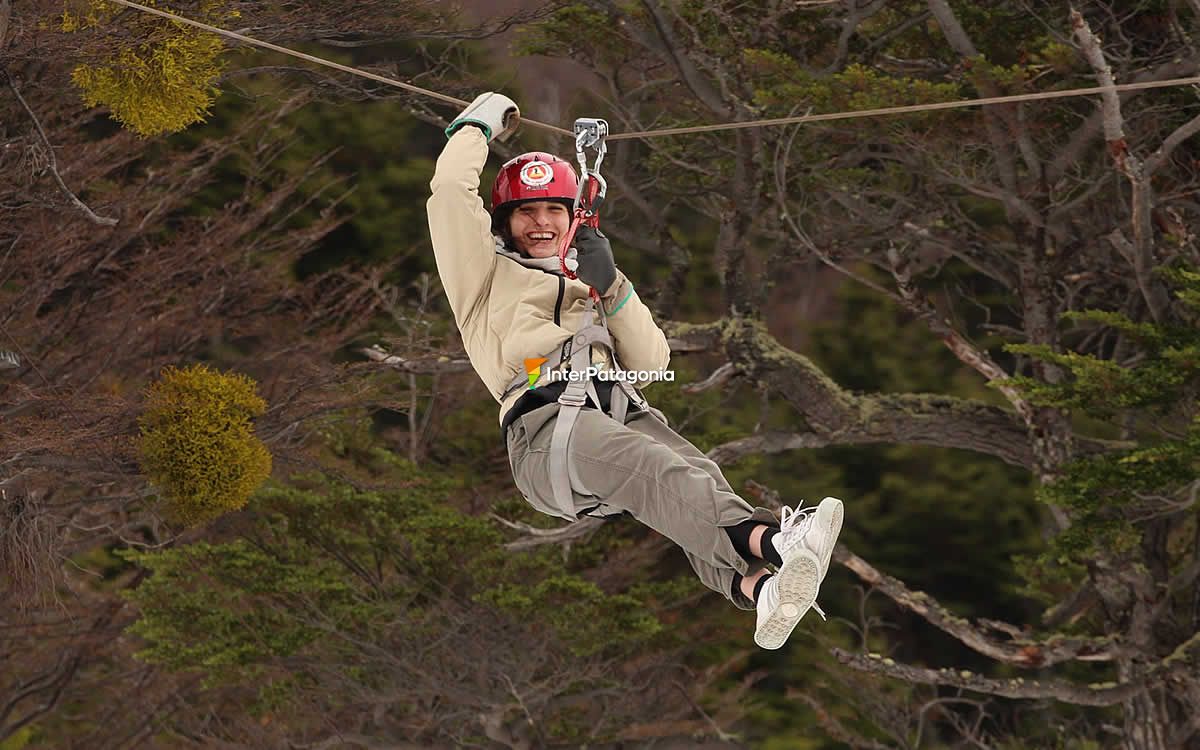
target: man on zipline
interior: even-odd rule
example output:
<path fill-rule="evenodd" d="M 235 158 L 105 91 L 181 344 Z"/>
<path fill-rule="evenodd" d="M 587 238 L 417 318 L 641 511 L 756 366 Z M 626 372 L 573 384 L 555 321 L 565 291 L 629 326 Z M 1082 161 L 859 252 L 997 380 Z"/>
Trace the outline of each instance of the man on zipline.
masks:
<path fill-rule="evenodd" d="M 573 522 L 585 515 L 605 516 L 626 513 L 680 545 L 701 581 L 743 609 L 757 609 L 756 643 L 766 649 L 780 648 L 808 609 L 814 604 L 842 524 L 842 503 L 827 497 L 815 508 L 783 509 L 780 523 L 768 509 L 753 507 L 733 492 L 717 465 L 669 427 L 663 413 L 647 404 L 637 387 L 614 373 L 665 371 L 671 356 L 666 336 L 615 263 L 609 241 L 597 229 L 580 225 L 567 261 L 578 278 L 564 276 L 557 248 L 570 228 L 579 183 L 570 163 L 542 151 L 523 154 L 503 165 L 493 187 L 490 216 L 477 191 L 492 140 L 510 137 L 519 123 L 519 110 L 510 98 L 491 92 L 479 96 L 447 127 L 448 142 L 438 160 L 427 208 L 436 264 L 467 353 L 477 374 L 500 404 L 501 425 L 516 486 L 534 509 Z M 590 366 L 612 377 L 552 381 L 551 371 L 582 373 Z"/>

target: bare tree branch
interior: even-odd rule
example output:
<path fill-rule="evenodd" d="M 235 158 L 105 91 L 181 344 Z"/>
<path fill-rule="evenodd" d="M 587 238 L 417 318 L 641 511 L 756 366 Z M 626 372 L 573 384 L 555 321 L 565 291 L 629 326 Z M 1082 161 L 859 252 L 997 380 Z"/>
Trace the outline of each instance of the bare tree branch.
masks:
<path fill-rule="evenodd" d="M 1094 138 L 1103 131 L 1104 111 L 1099 109 L 1082 122 L 1072 134 L 1050 162 L 1045 171 L 1047 182 L 1053 185 L 1059 182 L 1069 170 L 1078 167 L 1086 150 L 1091 144 Z M 1128 82 L 1135 83 L 1164 80 L 1193 74 L 1197 68 L 1197 62 L 1193 57 L 1179 60 L 1174 60 L 1147 71 L 1134 74 L 1128 78 Z M 1118 93 L 1121 102 L 1126 103 L 1147 93 L 1144 89 Z"/>
<path fill-rule="evenodd" d="M 828 439 L 814 433 L 791 433 L 776 431 L 766 431 L 723 443 L 709 450 L 706 455 L 715 462 L 721 465 L 734 462 L 750 455 L 770 455 L 795 450 L 816 449 L 826 447 L 831 444 Z"/>
<path fill-rule="evenodd" d="M 940 336 L 947 347 L 959 360 L 984 376 L 989 383 L 1005 380 L 1010 376 L 985 353 L 972 344 L 944 318 L 940 315 L 925 295 L 912 283 L 911 274 L 907 257 L 893 246 L 888 255 L 900 294 L 909 310 L 918 316 L 936 334 Z M 1032 428 L 1034 415 L 1032 407 L 1016 388 L 998 382 L 997 387 L 1009 401 L 1025 423 Z"/>
<path fill-rule="evenodd" d="M 910 590 L 900 581 L 879 571 L 839 543 L 835 550 L 834 559 L 851 570 L 864 582 L 876 588 L 898 604 L 919 615 L 931 624 L 979 653 L 1001 662 L 1025 668 L 1040 668 L 1068 661 L 1110 661 L 1116 657 L 1117 647 L 1111 640 L 1099 638 L 1054 637 L 1041 641 L 1022 639 L 1000 641 L 987 636 L 983 631 L 966 620 L 953 615 L 927 594 Z M 1004 623 L 992 623 L 990 627 L 1008 632 L 1018 632 L 1018 627 Z"/>
<path fill-rule="evenodd" d="M 1163 285 L 1151 272 L 1156 263 L 1153 250 L 1153 229 L 1151 213 L 1153 205 L 1153 195 L 1148 173 L 1141 160 L 1132 153 L 1126 140 L 1120 99 L 1115 90 L 1109 88 L 1101 93 L 1104 132 L 1110 154 L 1119 170 L 1129 179 L 1132 189 L 1131 201 L 1133 241 L 1125 244 L 1125 255 L 1132 265 L 1139 285 L 1153 319 L 1161 323 L 1170 299 Z M 1112 87 L 1115 83 L 1112 71 L 1105 58 L 1099 41 L 1080 12 L 1072 9 L 1070 16 L 1072 25 L 1084 56 L 1094 71 L 1101 86 Z M 1200 121 L 1195 126 L 1200 129 Z"/>
<path fill-rule="evenodd" d="M 984 677 L 965 670 L 949 669 L 932 669 L 903 664 L 876 654 L 854 654 L 836 647 L 831 651 L 840 662 L 855 669 L 916 683 L 947 686 L 1011 698 L 1030 699 L 1049 698 L 1074 705 L 1093 706 L 1110 706 L 1125 702 L 1178 675 L 1189 675 L 1194 668 L 1193 653 L 1200 649 L 1200 631 L 1178 646 L 1169 656 L 1151 665 L 1135 680 L 1119 683 L 1095 683 L 1083 685 L 1056 680 L 997 679 Z"/>
<path fill-rule="evenodd" d="M 725 343 L 727 354 L 749 378 L 764 383 L 796 409 L 813 432 L 836 444 L 862 444 L 897 441 L 966 449 L 993 455 L 1015 465 L 1030 467 L 1033 459 L 1023 426 L 1009 414 L 990 405 L 931 394 L 891 394 L 855 395 L 835 383 L 807 358 L 783 346 L 758 322 L 733 318 L 725 322 Z"/>
<path fill-rule="evenodd" d="M 522 532 L 524 536 L 505 544 L 507 549 L 518 550 L 551 544 L 569 545 L 575 541 L 585 538 L 605 524 L 604 520 L 593 517 L 586 517 L 560 527 L 549 529 L 540 529 L 521 522 L 510 521 L 494 514 L 490 514 L 492 518 L 509 528 Z"/>
<path fill-rule="evenodd" d="M 1187 122 L 1181 125 L 1164 139 L 1160 146 L 1145 162 L 1143 171 L 1146 179 L 1150 179 L 1169 159 L 1171 155 L 1179 145 L 1200 132 L 1200 115 L 1197 115 Z"/>
<path fill-rule="evenodd" d="M 992 105 L 983 108 L 985 124 L 996 162 L 997 171 L 1004 189 L 1004 202 L 1011 212 L 1024 205 L 1017 195 L 1017 183 L 1016 170 L 1005 130 L 1002 124 L 1004 105 Z M 959 56 L 968 60 L 978 57 L 978 50 L 961 24 L 947 0 L 928 0 L 927 4 L 947 41 Z M 994 83 L 985 79 L 982 92 L 989 97 L 999 93 Z"/>
<path fill-rule="evenodd" d="M 776 452 L 789 449 L 899 441 L 970 450 L 996 456 L 1014 465 L 1030 468 L 1034 464 L 1026 427 L 1010 413 L 983 403 L 931 394 L 854 394 L 840 387 L 804 356 L 783 346 L 756 321 L 729 318 L 705 324 L 662 323 L 674 352 L 676 344 L 686 351 L 710 350 L 723 345 L 725 356 L 750 380 L 761 383 L 790 403 L 806 421 L 810 432 L 783 433 L 749 436 L 712 449 L 723 460 L 734 460 L 757 450 Z M 1076 438 L 1084 454 L 1115 449 L 1118 445 L 1096 440 Z"/>
<path fill-rule="evenodd" d="M 640 44 L 674 67 L 692 92 L 711 112 L 728 115 L 732 109 L 691 61 L 686 50 L 682 49 L 662 9 L 655 0 L 643 0 L 643 6 L 650 15 L 653 25 L 653 33 L 636 23 L 615 3 L 610 0 L 592 0 L 590 4 L 607 12 L 613 16 L 623 32 L 628 34 Z"/>
<path fill-rule="evenodd" d="M 893 747 L 861 736 L 848 728 L 820 701 L 808 692 L 793 690 L 788 695 L 801 701 L 810 707 L 816 717 L 817 721 L 830 737 L 839 742 L 843 743 L 856 750 L 893 750 Z"/>
<path fill-rule="evenodd" d="M 32 121 L 43 145 L 47 152 L 48 168 L 61 190 L 79 210 L 83 212 L 91 222 L 105 226 L 113 226 L 118 223 L 118 219 L 98 216 L 69 189 L 63 180 L 58 170 L 57 161 L 54 149 L 42 126 L 40 121 L 28 104 L 11 78 L 5 71 L 0 71 L 0 77 L 3 77 L 18 100 Z"/>
<path fill-rule="evenodd" d="M 372 347 L 362 348 L 358 351 L 374 362 L 405 372 L 417 374 L 436 374 L 466 372 L 472 371 L 472 366 L 469 360 L 463 359 L 454 359 L 444 356 L 409 359 L 396 355 L 389 354 L 377 345 Z"/>
<path fill-rule="evenodd" d="M 732 362 L 726 362 L 711 373 L 705 380 L 698 383 L 693 383 L 682 387 L 681 391 L 688 394 L 693 394 L 700 393 L 713 388 L 724 385 L 737 375 L 737 367 Z"/>

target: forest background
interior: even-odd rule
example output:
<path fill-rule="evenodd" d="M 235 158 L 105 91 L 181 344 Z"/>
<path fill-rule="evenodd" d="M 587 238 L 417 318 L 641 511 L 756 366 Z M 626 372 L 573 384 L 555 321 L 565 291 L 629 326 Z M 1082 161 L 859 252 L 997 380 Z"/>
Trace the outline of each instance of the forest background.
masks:
<path fill-rule="evenodd" d="M 670 337 L 677 380 L 645 391 L 678 431 L 715 458 L 752 503 L 778 506 L 835 494 L 847 501 L 847 527 L 820 599 L 831 621 L 807 617 L 781 652 L 753 647 L 753 618 L 700 586 L 673 545 L 629 519 L 562 527 L 532 511 L 513 486 L 493 400 L 470 369 L 437 279 L 423 210 L 434 163 L 457 107 L 205 34 L 99 0 L 0 2 L 0 352 L 0 748 L 750 747 L 777 750 L 832 748 L 1200 748 L 1197 429 L 1200 106 L 1195 85 L 873 119 L 614 142 L 603 166 L 611 187 L 602 220 L 622 267 Z M 1200 68 L 1197 0 L 1078 1 L 836 0 L 814 2 L 655 0 L 448 7 L 442 3 L 183 1 L 155 6 L 468 100 L 486 89 L 513 95 L 527 116 L 568 127 L 576 116 L 606 117 L 615 132 L 1195 76 Z M 503 159 L 536 148 L 571 156 L 568 143 L 526 126 L 488 160 L 484 193 Z"/>

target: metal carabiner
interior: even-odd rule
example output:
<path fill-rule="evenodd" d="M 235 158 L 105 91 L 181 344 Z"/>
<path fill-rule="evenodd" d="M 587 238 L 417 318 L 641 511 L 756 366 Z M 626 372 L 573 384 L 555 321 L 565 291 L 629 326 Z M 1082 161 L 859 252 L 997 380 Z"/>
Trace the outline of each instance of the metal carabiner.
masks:
<path fill-rule="evenodd" d="M 583 223 L 598 229 L 599 220 L 598 211 L 606 195 L 607 183 L 600 173 L 600 167 L 607 151 L 605 139 L 608 134 L 608 124 L 605 120 L 596 118 L 580 118 L 575 121 L 576 150 L 580 173 L 573 218 L 570 226 L 559 247 L 559 257 L 563 276 L 575 280 L 577 276 L 567 261 L 567 255 L 579 226 Z M 590 170 L 587 163 L 587 149 L 595 149 L 597 156 Z M 598 304 L 600 298 L 598 290 L 592 289 L 590 295 Z"/>
<path fill-rule="evenodd" d="M 607 184 L 600 172 L 600 166 L 607 152 L 606 139 L 609 131 L 606 120 L 595 118 L 577 118 L 574 126 L 577 156 L 581 171 L 576 200 L 576 207 L 583 209 L 585 218 L 591 219 L 597 215 L 600 206 L 606 196 Z M 586 150 L 590 148 L 594 149 L 597 155 L 592 168 L 588 169 Z"/>

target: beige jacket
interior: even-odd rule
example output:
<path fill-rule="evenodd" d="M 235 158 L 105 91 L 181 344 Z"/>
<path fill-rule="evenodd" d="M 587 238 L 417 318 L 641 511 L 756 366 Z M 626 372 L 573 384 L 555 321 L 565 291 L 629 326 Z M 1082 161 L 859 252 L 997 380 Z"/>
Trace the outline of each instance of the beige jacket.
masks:
<path fill-rule="evenodd" d="M 478 192 L 481 172 L 488 156 L 488 145 L 482 130 L 467 125 L 452 135 L 437 162 L 427 207 L 432 244 L 439 274 L 471 364 L 497 401 L 516 376 L 525 374 L 524 359 L 545 356 L 581 328 L 590 287 L 579 280 L 566 279 L 557 271 L 558 259 L 528 259 L 504 248 L 491 233 L 491 219 Z M 625 370 L 663 371 L 669 366 L 670 352 L 666 337 L 619 268 L 615 283 L 601 295 L 617 357 Z M 603 370 L 613 366 L 603 346 L 593 347 L 593 363 Z M 499 422 L 525 391 L 521 388 L 501 402 Z M 558 325 L 554 320 L 561 282 L 564 287 Z M 546 383 L 545 367 L 536 386 Z M 634 383 L 639 389 L 649 384 L 645 381 Z"/>

